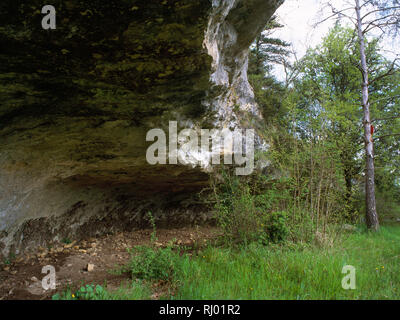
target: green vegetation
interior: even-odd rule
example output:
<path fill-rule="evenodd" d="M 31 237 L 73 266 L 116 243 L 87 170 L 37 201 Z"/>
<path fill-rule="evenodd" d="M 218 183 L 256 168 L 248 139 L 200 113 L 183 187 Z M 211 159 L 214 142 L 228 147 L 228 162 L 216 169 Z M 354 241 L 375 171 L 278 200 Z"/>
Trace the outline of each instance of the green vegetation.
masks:
<path fill-rule="evenodd" d="M 386 226 L 376 233 L 368 232 L 363 225 L 347 229 L 337 223 L 328 223 L 323 229 L 314 221 L 304 219 L 300 226 L 292 225 L 290 221 L 298 221 L 280 211 L 274 211 L 278 204 L 288 200 L 277 191 L 270 187 L 268 197 L 264 198 L 260 195 L 251 195 L 249 184 L 255 186 L 257 180 L 246 183 L 226 174 L 222 190 L 218 189 L 216 196 L 220 198 L 216 203 L 215 211 L 224 234 L 221 238 L 212 244 L 195 249 L 169 245 L 165 247 L 158 247 L 155 225 L 150 213 L 149 217 L 153 225 L 152 246 L 137 246 L 129 250 L 131 254 L 130 262 L 116 272 L 129 274 L 132 278 L 132 285 L 112 292 L 101 286 L 87 285 L 75 291 L 69 289 L 60 294 L 55 295 L 53 299 L 83 300 L 148 299 L 152 296 L 154 283 L 163 283 L 168 287 L 159 297 L 163 299 L 345 299 L 400 299 L 400 276 L 397 269 L 400 252 L 400 226 Z M 353 266 L 355 270 L 356 289 L 345 290 L 342 286 L 342 281 L 347 273 L 343 271 L 343 267 L 348 265 Z M 240 214 L 241 210 L 249 215 Z"/>
<path fill-rule="evenodd" d="M 345 221 L 355 223 L 363 219 L 365 211 L 365 157 L 363 149 L 363 132 L 360 88 L 362 80 L 358 64 L 360 57 L 359 49 L 354 44 L 354 30 L 337 23 L 318 46 L 309 50 L 305 56 L 294 64 L 288 62 L 284 43 L 272 42 L 275 48 L 271 49 L 271 42 L 267 45 L 255 46 L 251 53 L 249 72 L 249 78 L 254 88 L 256 99 L 262 109 L 265 120 L 262 128 L 258 132 L 270 145 L 268 152 L 259 156 L 270 162 L 267 177 L 275 176 L 281 191 L 289 195 L 283 209 L 295 217 L 295 211 L 308 215 L 311 220 L 319 225 L 335 221 Z M 371 112 L 375 129 L 374 135 L 376 195 L 380 222 L 399 218 L 400 191 L 399 176 L 399 138 L 400 126 L 398 97 L 400 92 L 399 79 L 400 75 L 398 65 L 385 57 L 379 43 L 379 39 L 369 38 L 366 42 L 366 49 L 370 74 L 370 94 Z M 271 50 L 275 52 L 274 57 L 275 62 L 280 62 L 284 67 L 286 77 L 284 81 L 279 81 L 270 74 L 271 62 L 266 59 L 258 59 L 268 55 Z M 267 27 L 265 34 L 269 34 L 271 26 Z M 264 36 L 264 42 L 268 43 L 268 37 Z"/>
<path fill-rule="evenodd" d="M 69 244 L 73 242 L 69 239 L 67 238 L 64 239 L 63 238 L 61 242 L 64 244 Z"/>
<path fill-rule="evenodd" d="M 176 274 L 177 256 L 172 250 L 172 247 L 162 248 L 152 248 L 145 246 L 137 246 L 130 250 L 132 257 L 130 262 L 124 271 L 130 272 L 133 278 L 138 278 L 146 280 L 170 280 L 174 278 Z"/>
<path fill-rule="evenodd" d="M 264 244 L 271 242 L 275 243 L 285 240 L 289 232 L 287 222 L 288 217 L 286 211 L 279 210 L 278 202 L 285 198 L 285 194 L 278 194 L 278 191 L 271 187 L 263 193 L 261 181 L 251 183 L 245 178 L 241 179 L 236 176 L 225 171 L 221 172 L 224 183 L 219 183 L 215 182 L 214 187 L 215 213 L 217 221 L 223 232 L 224 236 L 225 244 L 249 243 L 255 241 Z"/>
<path fill-rule="evenodd" d="M 400 279 L 398 268 L 400 231 L 398 227 L 387 227 L 377 234 L 372 234 L 361 231 L 343 238 L 332 247 L 319 247 L 302 243 L 290 246 L 275 246 L 265 247 L 255 244 L 239 249 L 224 249 L 210 248 L 202 252 L 193 260 L 182 260 L 182 272 L 181 276 L 182 284 L 175 298 L 182 299 L 396 299 L 400 298 Z M 344 276 L 341 272 L 344 265 L 353 265 L 356 269 L 356 290 L 344 290 L 340 284 Z"/>
<path fill-rule="evenodd" d="M 97 285 L 96 286 L 92 284 L 83 286 L 76 291 L 69 289 L 57 294 L 53 295 L 52 299 L 55 300 L 139 300 L 149 298 L 150 292 L 147 287 L 143 286 L 140 282 L 132 282 L 131 286 L 122 286 L 117 290 L 112 292 L 105 289 L 103 286 Z"/>
<path fill-rule="evenodd" d="M 399 243 L 400 239 L 400 228 L 396 226 L 382 227 L 379 233 L 371 233 L 361 228 L 350 234 L 344 233 L 334 241 L 322 243 L 317 241 L 310 243 L 300 242 L 296 243 L 290 242 L 265 246 L 255 242 L 246 246 L 232 247 L 220 247 L 210 246 L 199 251 L 195 254 L 187 254 L 180 255 L 169 248 L 159 249 L 159 255 L 169 256 L 169 261 L 174 261 L 173 265 L 167 262 L 166 267 L 172 267 L 174 272 L 170 282 L 171 294 L 163 297 L 167 299 L 400 299 L 400 274 L 398 269 L 400 253 Z M 131 288 L 122 288 L 116 292 L 110 293 L 102 287 L 86 286 L 75 292 L 68 290 L 60 295 L 56 295 L 53 299 L 149 299 L 151 278 L 155 281 L 165 276 L 161 273 L 138 273 L 138 268 L 133 268 L 131 273 L 143 278 L 147 278 L 150 282 L 133 281 Z M 346 264 L 356 267 L 356 290 L 344 290 L 341 285 L 344 275 L 341 270 Z M 152 259 L 148 266 L 154 271 L 161 267 L 161 262 Z M 149 252 L 143 251 L 143 255 L 132 257 L 135 262 L 148 256 Z"/>

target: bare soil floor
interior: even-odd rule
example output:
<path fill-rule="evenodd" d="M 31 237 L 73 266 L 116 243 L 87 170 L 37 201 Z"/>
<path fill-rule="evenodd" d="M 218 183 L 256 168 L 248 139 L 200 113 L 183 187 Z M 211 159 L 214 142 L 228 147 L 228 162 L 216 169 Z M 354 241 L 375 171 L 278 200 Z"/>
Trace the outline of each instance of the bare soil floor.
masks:
<path fill-rule="evenodd" d="M 60 292 L 68 288 L 76 289 L 83 285 L 90 284 L 106 286 L 111 290 L 118 288 L 123 284 L 131 279 L 128 274 L 117 274 L 110 272 L 127 263 L 129 259 L 128 249 L 138 245 L 151 245 L 152 229 L 146 229 L 109 235 L 97 238 L 93 238 L 77 242 L 73 241 L 69 243 L 55 243 L 46 248 L 39 247 L 36 252 L 32 252 L 11 258 L 7 261 L 0 261 L 0 300 L 41 300 L 50 299 L 55 293 Z M 164 246 L 173 241 L 176 245 L 188 247 L 200 246 L 207 242 L 219 236 L 218 228 L 207 226 L 200 227 L 188 227 L 176 229 L 163 229 L 157 230 L 157 240 L 153 245 Z M 42 268 L 47 265 L 55 266 L 57 289 L 45 291 L 42 287 L 41 280 L 47 275 L 42 273 Z M 158 299 L 160 288 L 154 287 L 153 299 Z M 88 264 L 95 265 L 92 271 L 87 271 Z"/>

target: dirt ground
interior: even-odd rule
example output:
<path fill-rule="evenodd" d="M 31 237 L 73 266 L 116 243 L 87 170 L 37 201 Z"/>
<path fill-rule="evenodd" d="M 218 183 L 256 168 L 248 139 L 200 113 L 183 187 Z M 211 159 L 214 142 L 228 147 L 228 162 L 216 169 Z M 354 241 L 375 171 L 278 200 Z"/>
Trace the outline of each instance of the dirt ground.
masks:
<path fill-rule="evenodd" d="M 27 253 L 14 257 L 8 261 L 0 261 L 0 300 L 43 300 L 50 299 L 55 293 L 63 291 L 68 287 L 77 288 L 85 284 L 106 285 L 108 289 L 119 288 L 121 284 L 131 279 L 128 274 L 117 275 L 110 272 L 127 263 L 129 259 L 128 249 L 138 245 L 150 245 L 152 229 L 120 233 L 97 238 L 93 238 L 81 241 L 74 241 L 67 243 L 55 243 L 46 248 L 39 247 L 36 252 Z M 157 230 L 157 237 L 156 246 L 164 246 L 173 240 L 176 245 L 191 247 L 203 244 L 217 237 L 219 233 L 217 228 L 208 226 L 190 227 L 175 229 L 163 229 Z M 47 265 L 55 266 L 56 272 L 56 289 L 45 291 L 42 287 L 41 280 L 47 275 L 42 273 L 42 268 Z M 94 265 L 93 270 L 88 271 L 88 264 Z M 156 291 L 151 298 L 158 299 Z"/>

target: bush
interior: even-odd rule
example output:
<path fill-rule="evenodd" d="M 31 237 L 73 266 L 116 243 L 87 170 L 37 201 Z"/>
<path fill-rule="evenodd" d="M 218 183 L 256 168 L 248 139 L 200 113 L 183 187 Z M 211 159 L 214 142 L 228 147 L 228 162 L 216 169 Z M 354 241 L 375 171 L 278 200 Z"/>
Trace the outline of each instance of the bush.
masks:
<path fill-rule="evenodd" d="M 268 216 L 269 220 L 267 223 L 267 227 L 266 227 L 269 238 L 272 242 L 277 242 L 285 240 L 287 236 L 289 231 L 287 225 L 287 216 L 286 212 L 282 211 L 280 212 L 274 212 L 272 213 Z"/>
<path fill-rule="evenodd" d="M 134 277 L 146 280 L 172 280 L 172 279 L 176 273 L 176 264 L 179 254 L 174 252 L 172 247 L 162 248 L 155 248 L 144 246 L 137 246 L 130 250 L 131 259 L 128 265 L 128 270 L 132 275 Z"/>
<path fill-rule="evenodd" d="M 287 215 L 285 211 L 280 211 L 274 210 L 275 204 L 279 201 L 281 196 L 277 190 L 270 190 L 266 193 L 257 194 L 256 190 L 259 187 L 252 187 L 251 179 L 247 178 L 240 178 L 223 171 L 222 175 L 224 183 L 214 185 L 215 207 L 215 214 L 218 225 L 222 228 L 226 242 L 233 244 L 254 242 L 255 241 L 264 244 L 271 242 L 277 242 L 285 240 L 288 233 L 287 220 Z"/>

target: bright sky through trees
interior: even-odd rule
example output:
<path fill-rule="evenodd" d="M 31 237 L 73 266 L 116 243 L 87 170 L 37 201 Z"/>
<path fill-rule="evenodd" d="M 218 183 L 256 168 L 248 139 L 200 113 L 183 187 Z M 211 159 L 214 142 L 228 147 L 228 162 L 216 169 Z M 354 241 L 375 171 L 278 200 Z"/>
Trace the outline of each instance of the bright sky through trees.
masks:
<path fill-rule="evenodd" d="M 323 8 L 328 1 L 326 0 L 286 0 L 284 4 L 278 9 L 276 13 L 284 27 L 274 33 L 274 37 L 276 37 L 286 41 L 292 43 L 293 49 L 298 59 L 302 57 L 310 47 L 314 47 L 320 43 L 322 38 L 327 35 L 329 29 L 336 23 L 334 18 L 328 20 L 320 24 L 315 28 L 315 24 L 330 16 L 332 13 L 329 8 Z M 400 38 L 398 41 L 390 37 L 386 37 L 381 43 L 385 51 L 384 55 L 390 59 L 394 58 L 395 54 L 400 54 Z M 333 6 L 338 9 L 349 7 L 346 0 L 330 0 Z M 279 80 L 284 80 L 283 69 L 278 65 L 273 72 Z M 343 18 L 343 24 L 349 24 L 347 20 Z M 356 13 L 348 11 L 348 13 L 353 15 Z"/>

